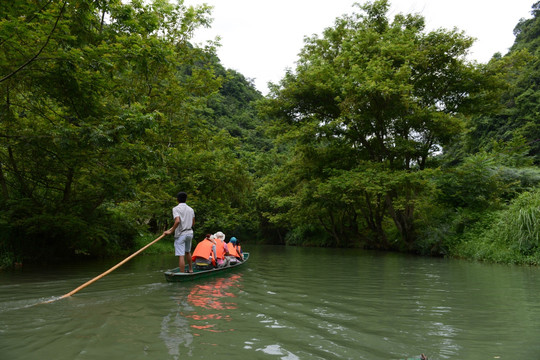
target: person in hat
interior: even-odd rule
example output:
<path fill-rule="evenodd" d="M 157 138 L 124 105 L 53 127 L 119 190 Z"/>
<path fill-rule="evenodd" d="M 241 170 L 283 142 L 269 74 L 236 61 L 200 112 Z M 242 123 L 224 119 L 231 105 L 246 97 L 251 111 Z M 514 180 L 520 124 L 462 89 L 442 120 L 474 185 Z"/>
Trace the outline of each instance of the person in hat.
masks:
<path fill-rule="evenodd" d="M 241 252 L 241 248 L 238 247 L 238 239 L 235 237 L 231 237 L 231 238 L 228 244 L 228 249 L 230 256 L 229 258 L 231 262 L 243 261 L 243 257 Z"/>
<path fill-rule="evenodd" d="M 225 241 L 226 236 L 223 232 L 219 231 L 213 235 L 216 245 L 217 267 L 224 267 L 228 265 L 228 258 L 229 254 L 227 245 Z"/>

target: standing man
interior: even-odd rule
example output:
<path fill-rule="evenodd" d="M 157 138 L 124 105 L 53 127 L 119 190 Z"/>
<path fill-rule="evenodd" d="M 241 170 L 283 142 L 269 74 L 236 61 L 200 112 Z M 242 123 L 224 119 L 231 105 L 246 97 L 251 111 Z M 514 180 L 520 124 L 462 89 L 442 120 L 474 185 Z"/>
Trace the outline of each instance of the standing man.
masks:
<path fill-rule="evenodd" d="M 177 197 L 178 205 L 172 209 L 174 221 L 173 226 L 168 230 L 164 231 L 163 235 L 170 235 L 174 232 L 174 239 L 175 255 L 179 257 L 179 262 L 180 272 L 185 272 L 185 258 L 187 261 L 189 272 L 193 272 L 193 269 L 191 253 L 191 247 L 193 236 L 193 227 L 195 223 L 195 217 L 194 210 L 186 204 L 187 198 L 187 194 L 184 192 L 178 192 Z"/>

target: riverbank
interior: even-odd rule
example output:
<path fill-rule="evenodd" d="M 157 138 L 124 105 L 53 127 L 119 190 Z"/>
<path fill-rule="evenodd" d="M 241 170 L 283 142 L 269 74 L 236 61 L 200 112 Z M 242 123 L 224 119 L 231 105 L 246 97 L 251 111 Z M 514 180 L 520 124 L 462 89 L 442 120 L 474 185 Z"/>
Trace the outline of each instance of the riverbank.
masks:
<path fill-rule="evenodd" d="M 493 263 L 528 265 L 540 265 L 540 190 L 523 193 L 506 208 L 501 210 L 483 213 L 482 217 L 466 228 L 462 235 L 450 243 L 449 252 L 450 257 Z"/>
<path fill-rule="evenodd" d="M 464 215 L 458 212 L 452 217 L 445 218 L 445 222 L 440 224 L 425 240 L 425 248 L 437 246 L 436 252 L 427 250 L 419 255 L 464 259 L 492 263 L 539 266 L 540 262 L 540 190 L 525 192 L 501 210 Z M 167 236 L 145 250 L 144 254 L 174 254 L 173 237 Z M 0 248 L 0 270 L 12 268 L 22 268 L 23 260 L 15 257 L 13 253 Z M 127 256 L 156 239 L 160 234 L 145 234 L 135 237 L 132 249 L 119 251 L 114 255 Z M 251 239 L 246 245 L 264 242 Z M 453 230 L 442 231 L 443 228 L 453 228 Z"/>

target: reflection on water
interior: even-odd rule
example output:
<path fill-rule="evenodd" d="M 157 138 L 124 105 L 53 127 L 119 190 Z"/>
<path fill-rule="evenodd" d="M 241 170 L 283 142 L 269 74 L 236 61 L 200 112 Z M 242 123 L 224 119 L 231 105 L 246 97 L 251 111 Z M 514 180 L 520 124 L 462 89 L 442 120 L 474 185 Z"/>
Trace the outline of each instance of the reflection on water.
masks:
<path fill-rule="evenodd" d="M 193 287 L 187 297 L 187 300 L 189 304 L 199 308 L 219 310 L 227 310 L 236 309 L 238 306 L 235 302 L 225 301 L 236 296 L 228 290 L 233 287 L 240 288 L 240 280 L 243 276 L 240 274 L 234 274 L 227 278 L 218 278 L 206 284 L 198 284 Z"/>
<path fill-rule="evenodd" d="M 191 345 L 193 341 L 193 335 L 188 331 L 189 327 L 188 320 L 179 313 L 168 314 L 164 317 L 161 326 L 160 338 L 164 341 L 170 355 L 172 355 L 174 359 L 178 359 L 181 353 L 180 348 L 184 347 L 188 356 L 192 356 Z"/>
<path fill-rule="evenodd" d="M 271 355 L 275 355 L 279 356 L 280 359 L 285 360 L 296 360 L 300 358 L 298 357 L 292 353 L 286 350 L 281 348 L 281 346 L 276 344 L 277 345 L 269 345 L 263 348 L 258 349 L 255 351 L 260 351 L 266 354 Z"/>
<path fill-rule="evenodd" d="M 170 355 L 177 359 L 181 356 L 180 348 L 185 348 L 187 356 L 192 356 L 192 349 L 191 345 L 194 337 L 200 337 L 204 331 L 219 333 L 235 330 L 226 325 L 233 320 L 229 310 L 237 309 L 238 304 L 232 301 L 236 296 L 230 289 L 241 289 L 242 273 L 220 278 L 216 278 L 204 283 L 194 283 L 187 293 L 186 288 L 179 289 L 177 294 L 171 297 L 178 306 L 174 311 L 166 315 L 162 320 L 160 337 L 165 343 Z"/>
<path fill-rule="evenodd" d="M 333 359 L 398 360 L 425 353 L 432 360 L 523 359 L 539 359 L 540 349 L 540 268 L 503 266 L 340 249 L 310 249 L 262 246 L 250 247 L 251 257 L 247 265 L 235 273 L 188 283 L 167 283 L 162 273 L 178 260 L 173 256 L 149 256 L 137 258 L 74 296 L 47 304 L 35 305 L 44 300 L 64 294 L 109 268 L 112 264 L 99 262 L 54 269 L 39 268 L 0 273 L 0 360 L 161 359 L 255 359 L 260 360 Z"/>

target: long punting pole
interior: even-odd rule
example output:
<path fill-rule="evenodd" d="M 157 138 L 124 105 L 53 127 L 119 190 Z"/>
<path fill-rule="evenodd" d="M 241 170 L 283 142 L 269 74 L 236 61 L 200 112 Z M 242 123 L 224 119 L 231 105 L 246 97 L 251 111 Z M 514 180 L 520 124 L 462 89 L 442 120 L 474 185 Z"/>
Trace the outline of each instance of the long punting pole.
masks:
<path fill-rule="evenodd" d="M 98 280 L 110 273 L 119 267 L 124 264 L 143 251 L 147 248 L 155 243 L 161 239 L 166 235 L 164 234 L 159 237 L 148 244 L 131 255 L 100 275 L 85 283 L 68 293 L 54 300 L 54 301 L 68 297 L 69 297 Z"/>

